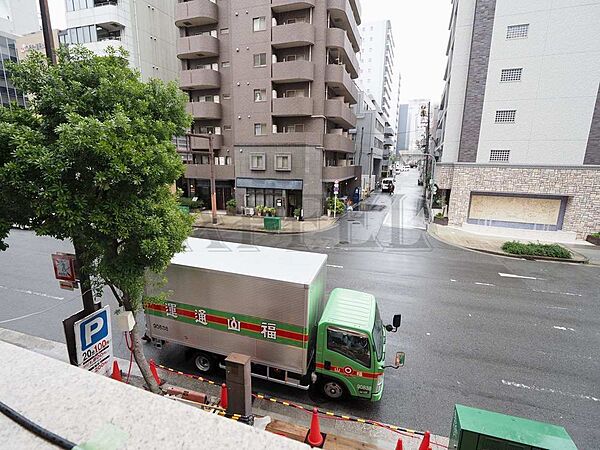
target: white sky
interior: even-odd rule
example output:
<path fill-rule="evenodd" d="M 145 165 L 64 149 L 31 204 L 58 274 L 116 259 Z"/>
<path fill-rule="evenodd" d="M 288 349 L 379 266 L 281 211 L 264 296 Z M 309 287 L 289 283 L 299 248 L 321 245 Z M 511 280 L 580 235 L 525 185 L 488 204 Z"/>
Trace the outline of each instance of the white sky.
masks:
<path fill-rule="evenodd" d="M 402 102 L 418 98 L 429 98 L 433 101 L 439 101 L 443 88 L 443 74 L 446 64 L 445 52 L 448 38 L 448 26 L 451 10 L 450 0 L 361 0 L 363 22 L 391 19 L 396 47 L 396 74 L 399 69 L 402 76 L 400 95 Z M 65 0 L 49 0 L 52 24 L 53 28 L 65 29 Z"/>
<path fill-rule="evenodd" d="M 443 74 L 447 62 L 445 53 L 449 35 L 448 28 L 451 11 L 451 0 L 362 0 L 362 23 L 374 20 L 391 20 L 395 40 L 396 74 L 399 69 L 402 76 L 400 94 L 401 102 L 405 102 L 410 99 L 429 98 L 433 101 L 439 102 L 444 87 Z"/>

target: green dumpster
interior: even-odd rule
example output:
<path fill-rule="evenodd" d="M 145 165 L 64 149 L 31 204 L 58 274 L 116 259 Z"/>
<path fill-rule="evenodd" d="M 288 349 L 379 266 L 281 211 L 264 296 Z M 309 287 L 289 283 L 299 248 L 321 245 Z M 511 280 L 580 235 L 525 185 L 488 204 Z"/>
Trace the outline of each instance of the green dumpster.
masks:
<path fill-rule="evenodd" d="M 265 230 L 274 231 L 281 230 L 281 218 L 279 217 L 270 217 L 266 216 L 268 217 L 264 217 L 264 228 Z"/>
<path fill-rule="evenodd" d="M 469 407 L 456 404 L 455 411 L 449 442 L 448 450 L 577 450 L 576 446 L 564 428 L 559 426 Z"/>

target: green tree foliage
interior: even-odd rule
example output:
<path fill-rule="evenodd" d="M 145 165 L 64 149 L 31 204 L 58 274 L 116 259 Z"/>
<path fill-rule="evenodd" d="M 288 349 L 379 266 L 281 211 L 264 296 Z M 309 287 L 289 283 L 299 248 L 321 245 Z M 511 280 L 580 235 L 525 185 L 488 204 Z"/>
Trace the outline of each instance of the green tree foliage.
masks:
<path fill-rule="evenodd" d="M 137 312 L 142 308 L 146 271 L 161 273 L 190 232 L 192 217 L 179 212 L 178 199 L 170 188 L 183 172 L 183 166 L 172 142 L 172 136 L 182 134 L 192 121 L 185 111 L 186 98 L 175 83 L 165 84 L 157 79 L 142 83 L 137 72 L 130 69 L 124 51 L 109 50 L 108 56 L 99 57 L 80 46 L 58 49 L 58 64 L 52 67 L 41 53 L 33 53 L 26 61 L 11 66 L 11 78 L 17 88 L 29 94 L 31 100 L 26 108 L 0 109 L 0 240 L 11 222 L 28 223 L 38 234 L 73 240 L 82 264 L 82 271 L 90 275 L 97 293 L 107 284 L 126 310 Z M 149 374 L 136 329 L 134 352 L 141 369 Z"/>

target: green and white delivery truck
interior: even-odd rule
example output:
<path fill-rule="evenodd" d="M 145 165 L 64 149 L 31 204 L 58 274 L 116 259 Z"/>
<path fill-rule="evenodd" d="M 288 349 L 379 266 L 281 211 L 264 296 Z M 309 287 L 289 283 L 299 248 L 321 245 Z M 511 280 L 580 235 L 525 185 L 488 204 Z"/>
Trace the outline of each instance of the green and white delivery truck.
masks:
<path fill-rule="evenodd" d="M 367 293 L 337 288 L 325 299 L 326 269 L 327 255 L 193 238 L 186 240 L 185 251 L 174 256 L 166 272 L 168 283 L 160 290 L 167 294 L 166 299 L 145 303 L 147 334 L 156 346 L 161 347 L 170 341 L 194 349 L 194 363 L 201 372 L 208 372 L 220 364 L 227 355 L 233 352 L 249 355 L 252 359 L 252 376 L 304 389 L 316 384 L 328 398 L 337 399 L 347 395 L 377 401 L 383 396 L 384 368 L 403 366 L 404 354 L 398 351 L 393 365 L 385 366 L 386 331 L 396 331 L 401 322 L 400 314 L 393 317 L 393 325 L 384 326 L 374 297 Z"/>

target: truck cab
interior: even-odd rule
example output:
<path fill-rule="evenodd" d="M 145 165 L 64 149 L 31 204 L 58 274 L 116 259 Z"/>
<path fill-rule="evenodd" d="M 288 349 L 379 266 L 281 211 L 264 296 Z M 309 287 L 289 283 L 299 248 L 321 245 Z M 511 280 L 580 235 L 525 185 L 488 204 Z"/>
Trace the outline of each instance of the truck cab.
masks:
<path fill-rule="evenodd" d="M 338 399 L 347 395 L 376 401 L 380 400 L 383 392 L 384 374 L 386 329 L 380 317 L 375 297 L 371 294 L 345 289 L 337 288 L 332 291 L 318 325 L 317 338 L 316 364 L 315 371 L 319 379 L 319 385 L 323 394 L 332 399 Z"/>

